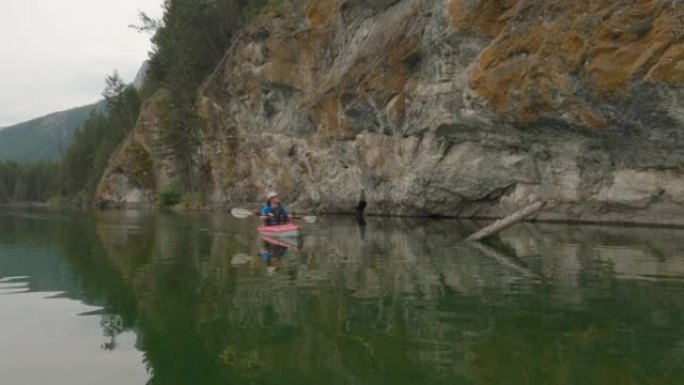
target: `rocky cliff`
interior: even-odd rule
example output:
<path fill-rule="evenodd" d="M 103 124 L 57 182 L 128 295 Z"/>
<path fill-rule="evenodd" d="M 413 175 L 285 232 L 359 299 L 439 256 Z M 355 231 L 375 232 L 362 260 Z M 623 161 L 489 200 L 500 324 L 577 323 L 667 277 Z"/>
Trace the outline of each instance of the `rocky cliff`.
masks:
<path fill-rule="evenodd" d="M 555 199 L 559 204 L 541 214 L 542 219 L 684 224 L 684 2 L 637 0 L 399 0 L 299 0 L 264 15 L 242 31 L 223 61 L 198 92 L 197 110 L 203 121 L 194 160 L 196 172 L 204 181 L 206 199 L 210 206 L 223 207 L 262 200 L 267 189 L 282 191 L 295 208 L 332 212 L 349 211 L 364 189 L 370 213 L 404 215 L 499 216 L 536 199 Z M 144 108 L 140 123 L 113 159 L 97 191 L 100 198 L 121 203 L 152 204 L 155 186 L 161 186 L 175 173 L 173 164 L 144 140 L 164 128 L 155 126 L 153 101 Z"/>

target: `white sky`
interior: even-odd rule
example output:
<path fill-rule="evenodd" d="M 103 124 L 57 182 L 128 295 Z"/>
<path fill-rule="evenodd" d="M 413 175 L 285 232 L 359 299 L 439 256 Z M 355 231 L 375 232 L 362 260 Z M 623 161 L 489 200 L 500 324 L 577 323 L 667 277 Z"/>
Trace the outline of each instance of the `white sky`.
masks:
<path fill-rule="evenodd" d="M 140 65 L 147 58 L 150 47 L 149 36 L 128 28 L 129 24 L 138 24 L 138 9 L 154 17 L 160 17 L 162 0 L 0 0 L 0 128 L 54 112 L 99 101 L 103 89 L 105 76 L 116 69 L 127 82 L 132 82 Z"/>

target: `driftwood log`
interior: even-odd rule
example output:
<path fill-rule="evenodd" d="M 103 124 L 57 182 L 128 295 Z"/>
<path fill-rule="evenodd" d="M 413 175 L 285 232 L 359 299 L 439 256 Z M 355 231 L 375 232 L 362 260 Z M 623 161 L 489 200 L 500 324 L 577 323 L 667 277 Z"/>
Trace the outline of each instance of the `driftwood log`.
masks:
<path fill-rule="evenodd" d="M 469 244 L 483 254 L 492 258 L 501 264 L 517 272 L 525 277 L 533 277 L 536 275 L 527 268 L 515 262 L 510 256 L 506 255 L 499 251 L 489 246 L 484 243 L 476 242 Z"/>
<path fill-rule="evenodd" d="M 546 202 L 539 201 L 524 208 L 505 218 L 498 220 L 491 225 L 484 228 L 468 237 L 466 241 L 479 241 L 489 237 L 535 214 L 544 208 Z"/>

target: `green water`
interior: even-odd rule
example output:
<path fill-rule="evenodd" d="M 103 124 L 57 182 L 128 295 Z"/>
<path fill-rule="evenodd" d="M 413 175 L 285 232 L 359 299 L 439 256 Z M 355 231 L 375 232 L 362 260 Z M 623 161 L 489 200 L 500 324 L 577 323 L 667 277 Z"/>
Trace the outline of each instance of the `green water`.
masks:
<path fill-rule="evenodd" d="M 364 227 L 349 218 L 321 219 L 288 249 L 262 242 L 254 231 L 256 223 L 216 214 L 184 215 L 134 212 L 72 213 L 3 210 L 0 219 L 0 384 L 578 384 L 684 384 L 684 230 L 529 224 L 514 227 L 482 248 L 461 242 L 478 224 L 452 221 L 369 219 Z"/>

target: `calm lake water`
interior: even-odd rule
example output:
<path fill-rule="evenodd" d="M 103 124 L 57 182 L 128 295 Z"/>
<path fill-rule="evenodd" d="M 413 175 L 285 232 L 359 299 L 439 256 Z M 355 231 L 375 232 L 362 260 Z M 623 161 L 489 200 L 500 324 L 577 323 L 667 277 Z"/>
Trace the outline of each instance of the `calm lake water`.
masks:
<path fill-rule="evenodd" d="M 235 220 L 224 214 L 173 214 L 133 212 L 71 213 L 0 209 L 0 384 L 443 384 L 684 384 L 684 230 L 565 225 L 518 225 L 479 248 L 461 241 L 479 225 L 467 222 L 369 218 L 363 227 L 350 218 L 325 218 L 309 228 L 295 244 L 273 245 L 256 236 L 254 220 Z"/>

